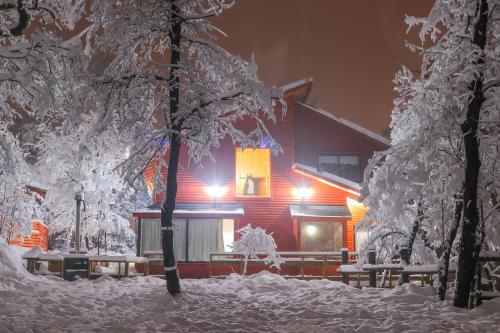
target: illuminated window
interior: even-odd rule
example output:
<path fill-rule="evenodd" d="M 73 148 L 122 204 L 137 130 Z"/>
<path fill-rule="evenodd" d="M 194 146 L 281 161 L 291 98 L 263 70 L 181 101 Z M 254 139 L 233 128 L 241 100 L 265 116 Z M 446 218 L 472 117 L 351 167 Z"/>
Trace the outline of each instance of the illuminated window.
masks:
<path fill-rule="evenodd" d="M 362 182 L 360 165 L 359 156 L 355 155 L 319 155 L 319 170 L 327 172 L 347 179 L 356 182 Z"/>
<path fill-rule="evenodd" d="M 257 149 L 248 148 L 246 149 L 236 148 L 236 196 L 270 197 L 271 168 L 270 163 L 270 150 L 261 148 Z"/>
<path fill-rule="evenodd" d="M 339 251 L 343 246 L 343 224 L 340 222 L 301 222 L 301 251 Z"/>

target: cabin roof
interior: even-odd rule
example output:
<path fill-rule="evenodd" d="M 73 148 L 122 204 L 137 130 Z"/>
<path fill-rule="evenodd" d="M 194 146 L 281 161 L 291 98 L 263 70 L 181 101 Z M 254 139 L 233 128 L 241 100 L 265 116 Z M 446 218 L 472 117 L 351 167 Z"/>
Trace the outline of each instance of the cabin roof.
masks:
<path fill-rule="evenodd" d="M 292 217 L 314 217 L 337 218 L 347 218 L 351 220 L 352 216 L 347 206 L 343 205 L 289 205 L 290 210 Z"/>
<path fill-rule="evenodd" d="M 335 187 L 339 187 L 344 190 L 352 193 L 359 196 L 359 192 L 361 191 L 361 186 L 357 183 L 342 177 L 326 172 L 317 170 L 316 168 L 298 163 L 294 163 L 292 167 L 293 170 L 305 175 L 316 179 L 322 182 Z"/>
<path fill-rule="evenodd" d="M 313 107 L 303 103 L 297 101 L 298 104 L 309 110 L 313 111 L 322 115 L 341 124 L 350 128 L 371 138 L 380 142 L 388 146 L 392 146 L 390 140 L 376 133 L 365 128 L 346 119 L 337 116 L 325 110 L 318 108 Z"/>
<path fill-rule="evenodd" d="M 210 214 L 225 215 L 225 214 L 234 216 L 235 215 L 244 215 L 244 209 L 243 204 L 237 203 L 187 203 L 177 202 L 175 207 L 174 214 L 188 214 L 192 215 L 199 214 Z M 161 213 L 161 203 L 157 203 L 142 209 L 134 212 L 134 214 L 142 214 L 157 213 Z"/>
<path fill-rule="evenodd" d="M 312 77 L 308 77 L 300 80 L 289 83 L 280 87 L 284 92 L 288 92 L 289 91 L 300 87 L 305 85 L 310 84 L 313 82 L 313 78 Z"/>

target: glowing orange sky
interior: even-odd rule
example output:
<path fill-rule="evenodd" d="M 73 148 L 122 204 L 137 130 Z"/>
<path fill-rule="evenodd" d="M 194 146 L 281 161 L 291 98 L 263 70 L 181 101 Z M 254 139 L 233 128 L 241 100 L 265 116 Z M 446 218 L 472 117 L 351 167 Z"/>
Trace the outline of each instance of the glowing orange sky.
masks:
<path fill-rule="evenodd" d="M 416 16 L 426 16 L 434 0 L 239 0 L 234 8 L 215 21 L 216 25 L 228 34 L 229 38 L 220 38 L 219 43 L 233 53 L 239 54 L 248 59 L 253 52 L 258 63 L 260 77 L 267 85 L 281 85 L 310 76 L 314 78 L 311 102 L 315 105 L 379 133 L 389 125 L 394 96 L 392 79 L 402 63 L 412 69 L 418 69 L 418 58 L 404 47 L 404 39 L 416 42 L 415 34 L 406 35 L 405 14 Z"/>

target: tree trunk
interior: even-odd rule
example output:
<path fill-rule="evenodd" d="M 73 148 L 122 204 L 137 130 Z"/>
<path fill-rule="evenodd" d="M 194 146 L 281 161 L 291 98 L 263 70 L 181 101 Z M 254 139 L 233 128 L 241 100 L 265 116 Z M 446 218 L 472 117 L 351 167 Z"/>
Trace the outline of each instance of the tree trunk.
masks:
<path fill-rule="evenodd" d="M 407 239 L 407 242 L 405 246 L 401 246 L 400 253 L 401 263 L 405 265 L 410 265 L 411 261 L 411 258 L 414 242 L 419 231 L 422 225 L 424 218 L 424 213 L 423 213 L 421 201 L 417 202 L 417 216 L 415 220 L 410 234 Z M 409 274 L 401 273 L 398 283 L 400 285 L 405 283 L 409 283 Z"/>
<path fill-rule="evenodd" d="M 454 242 L 462 219 L 463 207 L 463 202 L 461 194 L 457 194 L 455 197 L 455 206 L 454 219 L 452 225 L 451 225 L 444 243 L 443 246 L 443 251 L 439 259 L 438 268 L 438 296 L 439 300 L 444 301 L 448 284 L 449 267 L 449 263 L 452 247 Z"/>
<path fill-rule="evenodd" d="M 479 218 L 477 198 L 478 178 L 481 163 L 479 157 L 479 141 L 477 137 L 477 131 L 481 108 L 484 101 L 483 90 L 483 77 L 482 73 L 478 73 L 477 77 L 469 86 L 473 94 L 468 101 L 466 116 L 466 120 L 461 125 L 461 129 L 464 136 L 465 162 L 465 168 L 464 191 L 463 195 L 464 203 L 464 208 L 462 230 L 459 248 L 457 279 L 453 304 L 458 307 L 464 308 L 468 307 L 470 294 L 473 282 L 476 265 L 475 244 L 477 237 L 476 233 L 479 222 Z M 474 30 L 473 43 L 483 51 L 485 47 L 488 17 L 488 5 L 487 0 L 479 0 L 477 4 L 476 13 L 476 21 L 474 25 Z M 477 62 L 478 66 L 483 63 L 484 59 L 481 56 Z"/>
<path fill-rule="evenodd" d="M 175 1 L 171 0 L 171 4 L 172 26 L 169 34 L 171 43 L 170 49 L 171 63 L 172 64 L 169 81 L 169 92 L 170 120 L 172 124 L 172 133 L 169 140 L 170 148 L 167 177 L 166 196 L 161 208 L 162 243 L 163 257 L 167 288 L 168 292 L 173 296 L 177 295 L 181 292 L 179 276 L 174 255 L 173 244 L 173 214 L 175 207 L 176 198 L 178 186 L 177 179 L 177 175 L 181 143 L 179 134 L 181 127 L 180 122 L 176 121 L 175 116 L 179 108 L 180 88 L 180 78 L 177 68 L 180 63 L 181 31 L 182 33 L 181 21 Z M 170 121 L 166 118 L 165 121 Z"/>
<path fill-rule="evenodd" d="M 480 218 L 481 222 L 479 226 L 477 232 L 477 237 L 479 241 L 476 241 L 475 245 L 474 254 L 474 259 L 476 263 L 475 270 L 474 280 L 473 285 L 473 290 L 469 299 L 469 308 L 473 308 L 479 306 L 482 301 L 482 294 L 481 290 L 482 284 L 482 279 L 481 274 L 482 268 L 482 264 L 480 260 L 480 254 L 482 246 L 483 245 L 486 232 L 485 231 L 485 223 L 484 219 L 483 208 L 481 204 L 481 213 Z"/>

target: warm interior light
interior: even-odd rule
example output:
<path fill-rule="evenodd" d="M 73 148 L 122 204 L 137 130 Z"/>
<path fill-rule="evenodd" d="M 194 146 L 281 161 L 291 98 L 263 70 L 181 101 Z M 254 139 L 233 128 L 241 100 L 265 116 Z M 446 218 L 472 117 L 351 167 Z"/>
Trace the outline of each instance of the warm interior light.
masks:
<path fill-rule="evenodd" d="M 302 187 L 300 188 L 294 188 L 293 191 L 293 195 L 301 199 L 306 199 L 312 196 L 312 189 L 310 188 Z"/>
<path fill-rule="evenodd" d="M 207 186 L 205 189 L 206 193 L 210 196 L 213 197 L 220 197 L 224 195 L 226 191 L 226 188 L 221 186 L 213 185 L 215 186 Z"/>
<path fill-rule="evenodd" d="M 313 236 L 316 234 L 317 230 L 316 226 L 310 225 L 306 227 L 306 231 L 308 235 Z"/>

